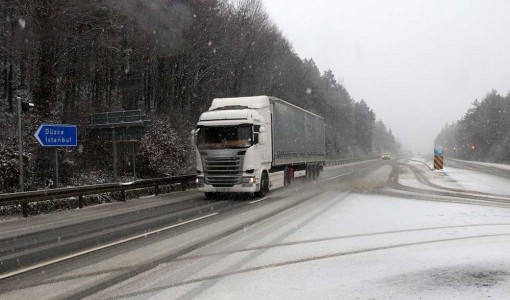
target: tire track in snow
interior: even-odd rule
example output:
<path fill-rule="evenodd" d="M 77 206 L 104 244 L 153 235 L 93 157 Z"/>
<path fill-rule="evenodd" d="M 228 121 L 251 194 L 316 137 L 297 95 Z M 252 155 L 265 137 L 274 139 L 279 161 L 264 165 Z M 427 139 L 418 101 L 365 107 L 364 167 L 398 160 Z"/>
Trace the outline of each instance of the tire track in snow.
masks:
<path fill-rule="evenodd" d="M 386 187 L 393 188 L 393 189 L 419 194 L 415 196 L 408 194 L 391 192 L 379 189 L 377 193 L 395 197 L 409 198 L 422 200 L 446 202 L 469 204 L 504 207 L 510 207 L 510 198 L 480 196 L 456 192 L 446 191 L 436 191 L 402 185 L 398 181 L 400 169 L 400 165 L 395 162 L 392 166 L 392 171 L 387 181 Z M 430 196 L 437 196 L 431 199 Z M 442 198 L 441 196 L 446 197 L 450 198 Z"/>
<path fill-rule="evenodd" d="M 252 247 L 235 250 L 217 252 L 201 255 L 192 255 L 176 259 L 175 261 L 180 261 L 198 259 L 206 257 L 227 255 L 245 252 L 267 249 L 281 247 L 304 244 L 308 244 L 320 242 L 364 237 L 405 233 L 436 230 L 447 229 L 456 229 L 491 226 L 510 226 L 510 223 L 491 223 L 489 224 L 475 224 L 451 226 L 442 226 L 422 228 L 406 229 L 389 231 L 368 233 L 321 238 L 307 240 L 288 242 L 283 243 Z"/>
<path fill-rule="evenodd" d="M 455 241 L 497 237 L 505 237 L 510 236 L 510 232 L 509 234 L 492 234 L 464 237 L 432 240 L 417 242 L 396 244 L 383 246 L 346 251 L 337 252 L 323 255 L 318 255 L 300 259 L 290 260 L 282 262 L 264 265 L 228 272 L 182 281 L 178 283 L 171 284 L 164 286 L 148 289 L 141 291 L 127 294 L 107 299 L 118 299 L 139 296 L 150 293 L 159 292 L 168 289 L 185 285 L 204 282 L 223 278 L 236 275 L 258 271 L 280 267 L 320 260 L 345 256 L 372 252 L 407 247 L 425 245 L 429 244 L 450 242 Z"/>

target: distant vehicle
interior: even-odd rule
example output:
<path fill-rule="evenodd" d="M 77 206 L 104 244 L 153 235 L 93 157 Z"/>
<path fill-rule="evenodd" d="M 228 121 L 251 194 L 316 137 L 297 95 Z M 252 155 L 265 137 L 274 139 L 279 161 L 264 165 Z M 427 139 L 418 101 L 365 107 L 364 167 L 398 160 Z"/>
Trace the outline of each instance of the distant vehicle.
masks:
<path fill-rule="evenodd" d="M 382 156 L 382 160 L 390 160 L 391 158 L 389 153 L 383 153 Z"/>
<path fill-rule="evenodd" d="M 325 123 L 323 118 L 299 107 L 277 98 L 266 96 L 256 96 L 252 97 L 226 98 L 214 99 L 209 109 L 200 116 L 196 129 L 192 131 L 193 143 L 195 147 L 198 190 L 204 192 L 207 198 L 212 198 L 218 193 L 247 193 L 263 196 L 273 189 L 290 184 L 295 172 L 304 170 L 308 179 L 316 179 L 325 162 Z"/>

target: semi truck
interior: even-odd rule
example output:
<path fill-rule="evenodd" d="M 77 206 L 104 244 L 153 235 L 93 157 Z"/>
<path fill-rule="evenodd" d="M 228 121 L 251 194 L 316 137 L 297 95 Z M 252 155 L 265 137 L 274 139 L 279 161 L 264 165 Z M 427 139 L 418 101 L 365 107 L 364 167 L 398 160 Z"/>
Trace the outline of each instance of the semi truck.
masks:
<path fill-rule="evenodd" d="M 196 127 L 192 132 L 192 139 L 196 154 L 197 185 L 199 191 L 204 192 L 207 198 L 214 198 L 221 193 L 245 193 L 259 197 L 264 196 L 271 190 L 291 184 L 297 174 L 304 176 L 310 180 L 315 180 L 323 168 L 325 161 L 325 123 L 322 117 L 297 106 L 277 98 L 268 96 L 254 96 L 252 97 L 222 98 L 214 99 L 208 111 L 202 113 Z"/>

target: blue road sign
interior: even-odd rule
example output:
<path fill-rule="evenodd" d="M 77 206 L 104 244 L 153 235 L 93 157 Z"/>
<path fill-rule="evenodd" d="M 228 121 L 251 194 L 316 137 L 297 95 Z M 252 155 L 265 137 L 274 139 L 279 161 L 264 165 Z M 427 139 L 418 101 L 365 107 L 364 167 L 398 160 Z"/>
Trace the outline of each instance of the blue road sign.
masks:
<path fill-rule="evenodd" d="M 38 129 L 34 135 L 38 142 L 44 147 L 76 147 L 78 143 L 77 138 L 77 125 L 47 124 L 42 124 Z"/>
<path fill-rule="evenodd" d="M 436 146 L 434 149 L 434 154 L 437 156 L 442 156 L 444 153 L 444 148 L 441 146 Z"/>

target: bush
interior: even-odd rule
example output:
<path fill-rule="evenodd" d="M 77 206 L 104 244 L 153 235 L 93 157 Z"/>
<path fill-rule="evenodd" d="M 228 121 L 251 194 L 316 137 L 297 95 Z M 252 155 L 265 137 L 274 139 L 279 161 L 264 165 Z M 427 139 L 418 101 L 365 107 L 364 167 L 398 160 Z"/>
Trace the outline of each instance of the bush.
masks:
<path fill-rule="evenodd" d="M 153 120 L 152 127 L 148 133 L 144 136 L 140 142 L 139 154 L 137 159 L 140 163 L 142 176 L 156 177 L 163 176 L 174 176 L 192 173 L 194 169 L 194 151 L 192 150 L 190 132 L 191 126 L 175 127 L 177 122 L 169 120 L 168 118 L 157 120 Z"/>

